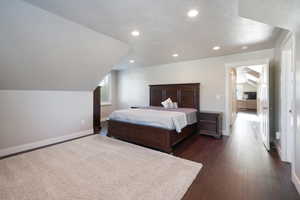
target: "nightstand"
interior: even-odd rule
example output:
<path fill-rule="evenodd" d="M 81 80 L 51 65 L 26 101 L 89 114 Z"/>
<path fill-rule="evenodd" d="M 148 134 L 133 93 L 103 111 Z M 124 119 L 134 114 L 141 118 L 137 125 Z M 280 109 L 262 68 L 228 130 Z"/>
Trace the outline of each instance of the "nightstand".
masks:
<path fill-rule="evenodd" d="M 222 114 L 221 112 L 217 112 L 203 111 L 205 112 L 200 112 L 199 114 L 198 129 L 200 134 L 206 135 L 213 136 L 216 138 L 221 138 L 222 136 Z"/>

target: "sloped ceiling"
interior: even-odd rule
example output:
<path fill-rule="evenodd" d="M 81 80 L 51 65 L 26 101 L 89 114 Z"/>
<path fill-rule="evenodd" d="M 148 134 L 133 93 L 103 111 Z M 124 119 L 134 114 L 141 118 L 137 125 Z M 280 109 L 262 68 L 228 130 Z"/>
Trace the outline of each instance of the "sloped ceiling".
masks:
<path fill-rule="evenodd" d="M 128 53 L 128 45 L 124 43 L 61 17 L 22 1 L 16 0 L 2 0 L 0 3 L 0 89 L 25 90 L 93 90 L 104 76 L 111 70 L 113 65 L 119 62 L 122 57 Z"/>

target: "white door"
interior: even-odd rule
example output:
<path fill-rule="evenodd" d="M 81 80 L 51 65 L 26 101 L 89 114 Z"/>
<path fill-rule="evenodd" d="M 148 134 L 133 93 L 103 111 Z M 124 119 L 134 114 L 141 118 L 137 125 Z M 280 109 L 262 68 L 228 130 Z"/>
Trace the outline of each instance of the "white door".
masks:
<path fill-rule="evenodd" d="M 229 101 L 230 109 L 230 114 L 231 112 L 230 119 L 230 125 L 232 126 L 234 123 L 236 118 L 237 110 L 237 105 L 236 88 L 236 71 L 233 67 L 230 71 L 230 76 L 229 74 L 230 79 L 229 90 L 229 95 L 230 103 Z"/>
<path fill-rule="evenodd" d="M 287 118 L 286 122 L 287 142 L 287 161 L 292 163 L 293 159 L 293 145 L 295 127 L 294 126 L 294 119 L 295 121 L 294 114 L 294 108 L 295 104 L 294 99 L 295 95 L 294 90 L 295 90 L 294 85 L 294 70 L 292 60 L 292 51 L 290 50 L 285 52 L 286 60 L 285 59 L 286 65 L 287 74 L 286 79 L 286 107 L 287 115 L 286 113 Z"/>
<path fill-rule="evenodd" d="M 289 38 L 282 50 L 281 62 L 282 66 L 281 73 L 281 128 L 280 130 L 281 134 L 280 138 L 281 150 L 281 156 L 283 161 L 294 163 L 294 154 L 295 128 L 296 130 L 295 123 L 295 118 L 296 120 L 294 109 L 295 111 L 295 65 L 293 61 L 293 56 L 294 58 L 293 51 L 293 39 Z"/>
<path fill-rule="evenodd" d="M 258 98 L 259 108 L 258 112 L 260 120 L 260 130 L 262 141 L 264 145 L 269 152 L 270 148 L 270 136 L 269 131 L 270 133 L 269 122 L 269 115 L 270 111 L 269 104 L 269 66 L 270 65 L 266 64 L 262 66 L 262 71 L 260 79 L 259 88 L 259 93 Z"/>

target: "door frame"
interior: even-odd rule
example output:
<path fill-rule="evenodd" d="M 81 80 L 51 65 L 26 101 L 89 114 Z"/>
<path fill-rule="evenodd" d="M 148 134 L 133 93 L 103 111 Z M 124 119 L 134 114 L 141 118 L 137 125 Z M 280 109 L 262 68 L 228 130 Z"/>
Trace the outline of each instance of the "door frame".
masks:
<path fill-rule="evenodd" d="M 230 63 L 226 63 L 225 66 L 225 134 L 223 135 L 227 135 L 230 136 L 231 134 L 230 119 L 231 113 L 229 104 L 230 98 L 230 94 L 229 96 L 230 88 L 229 90 L 230 84 L 230 69 L 233 68 L 237 68 L 242 66 L 261 65 L 269 65 L 270 63 L 270 59 L 268 58 L 266 58 L 264 59 L 250 60 L 238 62 Z M 271 106 L 270 104 L 270 108 L 271 110 Z M 270 85 L 270 80 L 269 83 Z"/>
<path fill-rule="evenodd" d="M 281 145 L 279 151 L 280 156 L 282 161 L 287 162 L 292 162 L 292 169 L 294 166 L 295 156 L 294 147 L 295 149 L 295 144 L 296 122 L 295 103 L 296 86 L 295 73 L 293 73 L 294 79 L 293 83 L 294 87 L 293 96 L 290 98 L 294 100 L 293 105 L 293 118 L 294 128 L 291 132 L 287 132 L 288 122 L 287 118 L 289 110 L 287 107 L 287 102 L 286 98 L 287 94 L 286 89 L 289 85 L 287 82 L 287 75 L 288 69 L 284 59 L 284 55 L 287 51 L 291 50 L 291 66 L 294 72 L 296 71 L 295 65 L 295 61 L 294 57 L 295 51 L 295 36 L 290 32 L 285 38 L 281 44 L 280 49 L 281 63 L 281 84 L 280 93 L 281 91 L 280 100 L 281 100 L 280 107 L 280 141 Z"/>

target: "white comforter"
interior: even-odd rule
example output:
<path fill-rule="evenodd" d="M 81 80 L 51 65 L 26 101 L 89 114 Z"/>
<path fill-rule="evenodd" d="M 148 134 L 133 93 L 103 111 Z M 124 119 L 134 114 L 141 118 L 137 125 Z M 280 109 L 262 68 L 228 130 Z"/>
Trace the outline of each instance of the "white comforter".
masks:
<path fill-rule="evenodd" d="M 187 127 L 187 119 L 186 114 L 181 112 L 167 111 L 156 110 L 146 109 L 124 109 L 122 110 L 118 110 L 113 112 L 109 117 L 109 119 L 132 123 L 142 125 L 154 126 L 156 127 L 165 128 L 170 130 L 174 130 L 174 128 L 177 132 L 181 132 L 181 128 L 182 130 L 186 125 Z"/>

